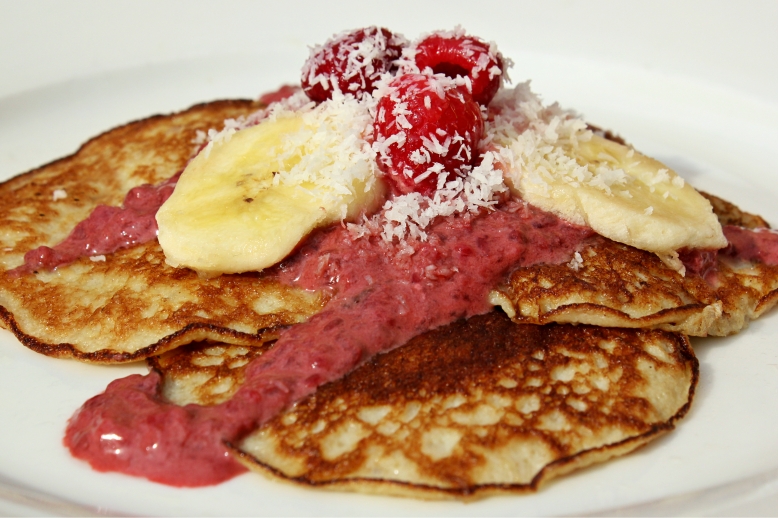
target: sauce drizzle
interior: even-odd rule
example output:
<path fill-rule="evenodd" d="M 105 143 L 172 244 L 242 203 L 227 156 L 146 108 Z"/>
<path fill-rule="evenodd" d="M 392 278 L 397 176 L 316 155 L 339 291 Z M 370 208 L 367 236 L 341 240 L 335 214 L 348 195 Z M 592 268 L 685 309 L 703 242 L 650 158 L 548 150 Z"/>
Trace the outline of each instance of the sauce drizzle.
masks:
<path fill-rule="evenodd" d="M 120 249 L 148 242 L 157 238 L 156 212 L 171 195 L 180 176 L 181 172 L 156 185 L 145 184 L 135 187 L 128 192 L 121 207 L 98 205 L 85 220 L 79 222 L 65 239 L 53 247 L 41 246 L 25 253 L 23 265 L 6 272 L 15 277 L 43 270 L 51 270 L 59 266 L 70 263 L 82 257 L 94 256 L 112 253 Z"/>
<path fill-rule="evenodd" d="M 273 348 L 247 366 L 244 383 L 231 399 L 219 405 L 207 407 L 190 404 L 182 407 L 164 401 L 160 394 L 161 379 L 158 373 L 132 376 L 112 382 L 104 393 L 91 399 L 70 419 L 64 441 L 74 456 L 87 461 L 98 471 L 118 471 L 175 486 L 198 486 L 216 484 L 245 471 L 227 452 L 224 441 L 233 443 L 321 385 L 340 378 L 371 357 L 408 342 L 413 336 L 456 320 L 489 311 L 488 293 L 513 267 L 568 261 L 583 240 L 594 234 L 590 229 L 573 225 L 550 214 L 521 203 L 510 202 L 499 210 L 478 215 L 443 218 L 431 227 L 427 242 L 413 242 L 412 248 L 388 245 L 376 235 L 355 239 L 344 226 L 336 226 L 312 238 L 280 271 L 281 280 L 312 289 L 330 288 L 336 293 L 324 310 L 305 323 L 285 329 Z"/>

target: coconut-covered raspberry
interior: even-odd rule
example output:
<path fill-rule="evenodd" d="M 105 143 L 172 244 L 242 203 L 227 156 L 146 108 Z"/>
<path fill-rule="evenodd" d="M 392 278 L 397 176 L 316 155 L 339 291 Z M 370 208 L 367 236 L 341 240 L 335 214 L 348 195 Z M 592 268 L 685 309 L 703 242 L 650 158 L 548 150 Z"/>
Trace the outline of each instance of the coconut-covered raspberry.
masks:
<path fill-rule="evenodd" d="M 363 92 L 372 92 L 374 83 L 381 74 L 390 70 L 393 62 L 400 56 L 403 47 L 409 44 L 404 37 L 392 33 L 385 28 L 369 27 L 339 34 L 320 46 L 314 47 L 302 70 L 301 84 L 310 99 L 320 102 L 330 99 L 335 88 L 345 94 L 350 93 L 356 96 Z"/>
<path fill-rule="evenodd" d="M 395 78 L 390 84 L 390 93 L 381 98 L 378 104 L 374 126 L 375 149 L 378 153 L 378 165 L 399 193 L 419 192 L 430 196 L 438 187 L 439 183 L 456 175 L 464 175 L 471 170 L 477 154 L 477 145 L 484 130 L 480 107 L 468 92 L 448 77 L 419 74 L 407 74 Z"/>
<path fill-rule="evenodd" d="M 421 71 L 428 67 L 435 73 L 441 73 L 453 78 L 457 76 L 468 77 L 471 83 L 471 92 L 475 101 L 486 107 L 499 89 L 502 78 L 504 62 L 500 53 L 490 45 L 477 38 L 457 33 L 436 33 L 425 38 L 416 45 L 415 62 Z"/>

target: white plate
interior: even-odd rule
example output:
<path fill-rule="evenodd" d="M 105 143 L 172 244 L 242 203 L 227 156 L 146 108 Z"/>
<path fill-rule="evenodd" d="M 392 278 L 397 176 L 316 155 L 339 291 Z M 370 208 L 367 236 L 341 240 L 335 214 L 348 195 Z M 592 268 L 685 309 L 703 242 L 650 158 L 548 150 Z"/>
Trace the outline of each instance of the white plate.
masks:
<path fill-rule="evenodd" d="M 0 514 L 307 515 L 333 516 L 384 515 L 714 514 L 774 514 L 778 508 L 778 402 L 773 395 L 778 394 L 778 314 L 769 314 L 735 338 L 694 340 L 702 369 L 694 407 L 675 432 L 628 457 L 555 481 L 534 496 L 492 498 L 472 504 L 438 503 L 306 490 L 246 474 L 218 487 L 191 490 L 171 488 L 116 474 L 99 474 L 70 457 L 60 442 L 64 426 L 72 412 L 114 378 L 145 370 L 144 366 L 97 367 L 43 357 L 24 348 L 8 333 L 0 330 L 0 509 Z M 515 81 L 532 77 L 535 90 L 583 113 L 590 122 L 614 129 L 640 149 L 665 161 L 698 187 L 723 196 L 778 224 L 778 180 L 774 174 L 778 158 L 778 105 L 705 82 L 612 63 L 517 51 L 502 41 L 503 50 L 521 65 L 512 74 Z M 85 77 L 0 98 L 0 180 L 72 151 L 86 138 L 128 120 L 218 97 L 251 96 L 296 78 L 303 55 L 298 48 L 246 55 L 232 54 L 173 61 Z"/>

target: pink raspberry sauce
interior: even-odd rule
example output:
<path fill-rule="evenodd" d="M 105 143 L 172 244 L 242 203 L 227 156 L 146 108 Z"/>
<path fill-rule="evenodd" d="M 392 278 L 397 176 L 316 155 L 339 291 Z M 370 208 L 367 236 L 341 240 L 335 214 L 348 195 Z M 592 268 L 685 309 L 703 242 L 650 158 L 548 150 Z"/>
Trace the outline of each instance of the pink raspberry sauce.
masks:
<path fill-rule="evenodd" d="M 248 365 L 244 384 L 229 401 L 209 408 L 192 404 L 182 407 L 164 401 L 160 395 L 160 375 L 153 372 L 146 376 L 135 375 L 111 383 L 104 393 L 87 401 L 68 423 L 64 441 L 74 456 L 87 461 L 98 471 L 117 471 L 176 486 L 199 486 L 220 483 L 245 470 L 228 454 L 224 441 L 233 443 L 321 385 L 340 378 L 374 355 L 393 349 L 421 332 L 490 310 L 487 294 L 512 268 L 542 263 L 559 263 L 569 260 L 582 241 L 593 234 L 590 229 L 578 227 L 530 206 L 511 202 L 502 208 L 482 215 L 447 218 L 430 227 L 428 242 L 413 242 L 414 253 L 403 247 L 387 245 L 377 237 L 352 238 L 347 229 L 339 225 L 315 236 L 287 263 L 280 268 L 280 279 L 311 289 L 331 288 L 336 294 L 324 310 L 305 323 L 286 328 L 272 349 Z"/>
<path fill-rule="evenodd" d="M 63 241 L 53 247 L 41 246 L 25 253 L 24 264 L 8 272 L 9 275 L 18 276 L 36 272 L 40 270 L 50 270 L 83 257 L 108 254 L 127 247 L 148 242 L 156 238 L 158 229 L 155 217 L 157 210 L 170 197 L 181 172 L 157 185 L 144 184 L 130 190 L 125 197 L 122 207 L 98 205 L 87 218 L 79 223 Z"/>

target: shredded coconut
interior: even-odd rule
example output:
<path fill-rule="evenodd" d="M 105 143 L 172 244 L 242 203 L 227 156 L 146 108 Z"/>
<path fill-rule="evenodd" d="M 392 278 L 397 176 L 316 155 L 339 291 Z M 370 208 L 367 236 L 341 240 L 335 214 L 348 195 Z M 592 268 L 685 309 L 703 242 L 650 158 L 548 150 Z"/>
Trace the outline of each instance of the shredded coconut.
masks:
<path fill-rule="evenodd" d="M 550 197 L 552 185 L 560 183 L 576 187 L 585 186 L 599 190 L 609 196 L 617 195 L 628 199 L 633 197 L 630 190 L 639 179 L 626 173 L 620 164 L 619 158 L 602 151 L 591 161 L 585 165 L 580 164 L 571 152 L 592 138 L 592 132 L 584 121 L 573 112 L 561 110 L 558 105 L 544 106 L 540 100 L 530 89 L 528 82 L 511 89 L 503 89 L 496 95 L 489 108 L 486 131 L 488 143 L 499 146 L 509 147 L 512 157 L 510 168 L 512 180 L 519 185 L 530 189 L 538 195 Z M 652 193 L 656 185 L 670 183 L 679 188 L 684 186 L 683 180 L 666 169 L 661 169 L 645 181 Z M 630 149 L 625 155 L 629 159 L 634 158 L 634 150 Z"/>
<path fill-rule="evenodd" d="M 106 260 L 106 256 L 104 255 L 97 255 L 95 256 L 91 256 L 89 257 L 90 261 L 95 262 L 105 262 Z"/>
<path fill-rule="evenodd" d="M 372 126 L 377 102 L 370 95 L 357 100 L 353 95 L 333 94 L 333 99 L 317 104 L 311 101 L 301 90 L 289 97 L 274 103 L 245 117 L 225 120 L 223 129 L 199 132 L 193 142 L 208 157 L 212 148 L 216 143 L 229 141 L 236 132 L 263 122 L 294 116 L 301 116 L 303 121 L 301 130 L 286 136 L 275 155 L 278 173 L 274 175 L 273 184 L 295 185 L 307 189 L 315 188 L 324 205 L 336 206 L 343 219 L 347 215 L 348 203 L 344 196 L 356 194 L 355 189 L 360 188 L 367 192 L 374 187 L 378 173 L 374 152 L 368 140 L 372 135 Z"/>
<path fill-rule="evenodd" d="M 394 33 L 389 39 L 381 29 L 365 30 L 361 39 L 355 41 L 352 31 L 345 31 L 335 36 L 324 45 L 317 45 L 310 48 L 310 55 L 303 68 L 302 73 L 303 80 L 311 87 L 319 85 L 325 90 L 332 89 L 335 94 L 350 93 L 365 88 L 368 82 L 378 79 L 382 72 L 374 64 L 382 62 L 388 48 L 408 45 L 408 41 L 402 36 Z M 346 64 L 342 76 L 343 81 L 348 84 L 348 92 L 341 92 L 336 78 L 322 65 L 328 60 L 334 59 Z"/>
<path fill-rule="evenodd" d="M 463 163 L 469 163 L 471 159 L 460 135 L 446 135 L 436 131 L 422 137 L 423 147 L 411 156 L 412 162 L 431 165 L 415 182 L 437 176 L 437 191 L 430 197 L 415 193 L 395 197 L 387 201 L 378 213 L 357 223 L 348 223 L 353 236 L 380 235 L 384 241 L 404 243 L 406 239 L 426 240 L 425 229 L 437 218 L 492 209 L 508 189 L 502 171 L 517 168 L 525 172 L 526 180 L 543 186 L 556 171 L 565 170 L 569 182 L 588 183 L 607 191 L 625 181 L 623 171 L 606 168 L 598 172 L 579 165 L 561 147 L 590 139 L 590 132 L 583 121 L 554 105 L 546 108 L 530 90 L 528 82 L 511 89 L 502 88 L 492 102 L 486 115 L 483 139 L 479 142 L 480 163 L 477 167 L 464 166 L 455 171 L 447 171 L 432 160 L 432 155 L 445 156 L 454 145 Z M 371 189 L 379 174 L 375 158 L 388 159 L 386 151 L 390 145 L 404 146 L 406 135 L 400 132 L 387 139 L 373 141 L 373 120 L 386 118 L 386 113 L 377 110 L 378 101 L 384 96 L 396 95 L 396 89 L 389 86 L 394 76 L 386 72 L 375 82 L 372 94 L 363 93 L 359 98 L 334 91 L 332 99 L 317 105 L 300 92 L 242 119 L 228 120 L 221 131 L 212 130 L 197 135 L 196 142 L 207 154 L 215 142 L 228 141 L 236 131 L 269 120 L 294 114 L 304 117 L 304 130 L 288 136 L 277 153 L 278 163 L 292 167 L 280 167 L 273 180 L 274 184 L 324 186 L 333 198 L 347 194 L 359 183 Z M 404 72 L 419 72 L 414 62 L 415 48 L 406 47 L 397 63 Z M 443 84 L 470 88 L 470 78 L 438 76 L 441 91 L 429 95 L 444 95 Z M 400 127 L 410 129 L 406 105 L 397 102 L 392 113 Z M 465 36 L 464 28 L 458 27 L 451 31 L 437 33 L 449 37 Z M 482 73 L 497 74 L 484 60 Z M 346 217 L 346 206 L 344 202 L 341 213 Z M 497 55 L 496 47 L 490 50 Z"/>
<path fill-rule="evenodd" d="M 63 189 L 57 189 L 53 191 L 52 196 L 53 201 L 57 201 L 68 198 L 67 197 L 67 192 Z"/>
<path fill-rule="evenodd" d="M 254 126 L 266 119 L 275 119 L 280 114 L 286 115 L 295 112 L 313 108 L 316 104 L 308 98 L 303 91 L 297 91 L 292 95 L 259 110 L 247 116 L 242 116 L 236 119 L 225 119 L 222 130 L 210 129 L 206 132 L 198 129 L 192 143 L 195 147 L 195 153 L 202 150 L 207 158 L 214 143 L 229 141 L 236 131 Z"/>
<path fill-rule="evenodd" d="M 361 224 L 349 224 L 349 228 L 355 238 L 378 233 L 385 242 L 402 242 L 407 238 L 424 241 L 428 238 L 425 229 L 438 217 L 466 213 L 475 213 L 483 209 L 490 209 L 498 203 L 497 194 L 507 191 L 501 169 L 502 163 L 499 154 L 493 151 L 485 152 L 482 163 L 464 176 L 456 176 L 449 181 L 445 172 L 438 172 L 438 188 L 431 198 L 418 193 L 405 194 L 386 201 L 381 211 L 369 219 L 365 218 Z"/>
<path fill-rule="evenodd" d="M 317 189 L 317 193 L 327 205 L 340 205 L 341 217 L 345 219 L 348 207 L 343 195 L 356 194 L 355 189 L 359 186 L 367 192 L 374 187 L 378 173 L 376 162 L 376 153 L 369 142 L 372 132 L 375 103 L 356 99 L 352 96 L 334 94 L 332 99 L 315 106 L 311 103 L 296 111 L 278 109 L 268 117 L 280 117 L 295 114 L 302 116 L 303 124 L 302 129 L 286 136 L 276 154 L 275 159 L 278 165 L 278 172 L 273 179 L 273 185 L 294 185 L 302 187 L 311 186 Z"/>
<path fill-rule="evenodd" d="M 571 260 L 567 265 L 567 266 L 575 271 L 579 271 L 579 270 L 583 265 L 583 259 L 580 253 L 576 251 L 573 258 Z"/>

